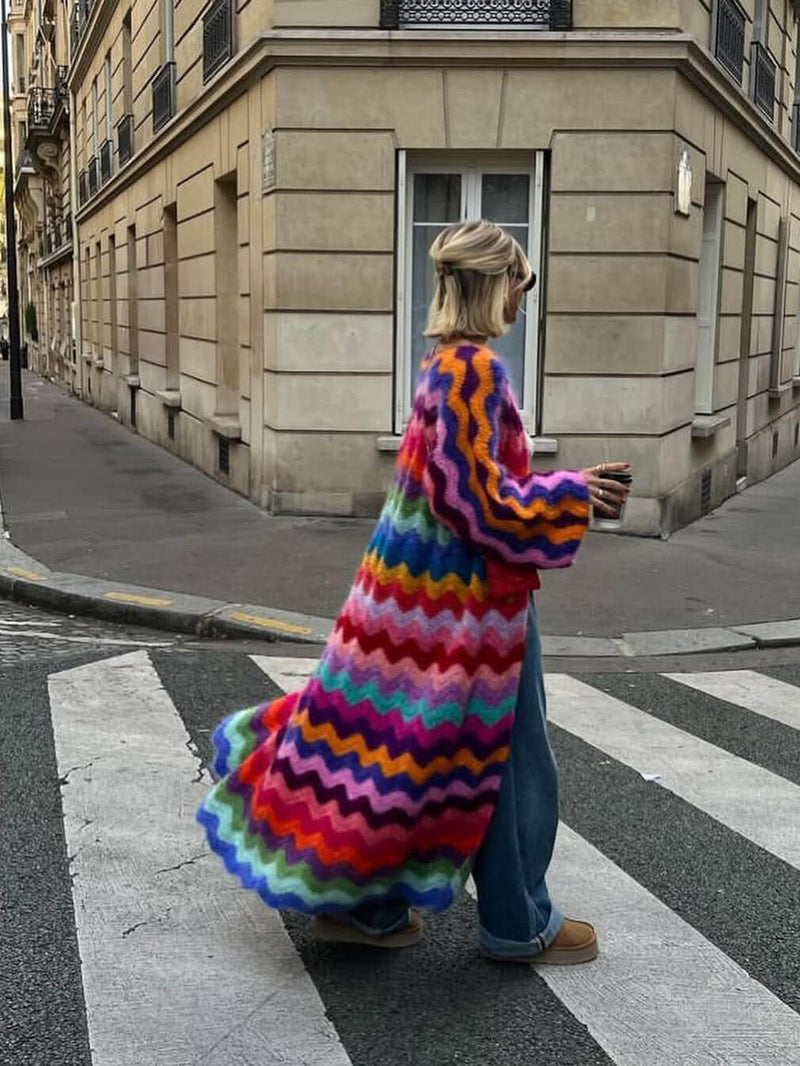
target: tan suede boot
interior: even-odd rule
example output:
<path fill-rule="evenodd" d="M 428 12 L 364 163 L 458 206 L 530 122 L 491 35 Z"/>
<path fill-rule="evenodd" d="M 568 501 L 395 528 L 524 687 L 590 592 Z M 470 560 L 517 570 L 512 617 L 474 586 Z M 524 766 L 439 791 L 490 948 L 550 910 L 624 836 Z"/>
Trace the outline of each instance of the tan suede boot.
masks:
<path fill-rule="evenodd" d="M 565 965 L 583 963 L 596 959 L 598 952 L 598 942 L 594 928 L 590 923 L 569 919 L 565 919 L 561 929 L 552 943 L 547 949 L 534 955 L 517 957 L 497 955 L 482 950 L 484 955 L 497 961 L 532 964 Z"/>

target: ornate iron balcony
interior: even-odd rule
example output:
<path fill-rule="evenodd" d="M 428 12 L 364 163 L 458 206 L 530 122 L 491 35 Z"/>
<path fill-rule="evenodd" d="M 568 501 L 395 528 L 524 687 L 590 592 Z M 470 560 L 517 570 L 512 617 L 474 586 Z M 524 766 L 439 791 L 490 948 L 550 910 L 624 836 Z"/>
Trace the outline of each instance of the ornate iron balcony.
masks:
<path fill-rule="evenodd" d="M 175 65 L 172 61 L 164 65 L 155 76 L 152 82 L 152 93 L 153 133 L 157 132 L 175 113 L 175 81 L 174 77 Z"/>
<path fill-rule="evenodd" d="M 718 61 L 740 85 L 742 80 L 746 16 L 744 11 L 735 0 L 718 0 L 715 40 L 715 54 Z"/>
<path fill-rule="evenodd" d="M 29 134 L 36 129 L 44 129 L 49 130 L 55 111 L 56 103 L 56 90 L 40 87 L 36 87 L 30 90 L 28 101 L 28 130 Z"/>
<path fill-rule="evenodd" d="M 755 104 L 769 120 L 773 121 L 774 111 L 776 65 L 766 48 L 760 42 L 752 42 L 751 47 L 751 73 L 752 95 Z"/>
<path fill-rule="evenodd" d="M 93 196 L 99 191 L 99 165 L 97 156 L 92 156 L 87 164 L 88 182 L 88 188 L 89 196 Z"/>
<path fill-rule="evenodd" d="M 233 56 L 233 9 L 231 0 L 214 0 L 203 14 L 203 81 L 209 80 Z"/>
<path fill-rule="evenodd" d="M 381 28 L 388 29 L 458 26 L 479 28 L 490 26 L 518 29 L 568 30 L 572 25 L 572 0 L 381 0 Z"/>
<path fill-rule="evenodd" d="M 117 126 L 118 161 L 120 166 L 124 165 L 133 156 L 133 116 L 129 114 L 123 117 Z"/>
<path fill-rule="evenodd" d="M 112 177 L 113 163 L 113 143 L 109 138 L 102 143 L 100 150 L 100 180 L 101 184 L 105 184 Z"/>

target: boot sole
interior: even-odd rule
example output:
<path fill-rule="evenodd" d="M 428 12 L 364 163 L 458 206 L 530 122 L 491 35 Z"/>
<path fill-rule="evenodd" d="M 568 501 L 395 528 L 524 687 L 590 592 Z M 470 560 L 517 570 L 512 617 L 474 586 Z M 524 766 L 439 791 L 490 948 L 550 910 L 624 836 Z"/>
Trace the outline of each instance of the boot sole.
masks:
<path fill-rule="evenodd" d="M 311 925 L 311 933 L 317 940 L 329 943 L 351 944 L 386 949 L 397 949 L 414 946 L 422 939 L 423 931 L 422 921 L 418 916 L 414 916 L 409 926 L 399 931 L 382 936 L 371 935 L 363 932 L 354 927 L 317 918 L 313 919 Z"/>
<path fill-rule="evenodd" d="M 589 962 L 597 958 L 599 951 L 597 938 L 581 947 L 571 948 L 549 948 L 542 952 L 532 956 L 521 956 L 517 957 L 496 955 L 480 948 L 481 954 L 494 961 L 533 965 L 571 965 Z"/>

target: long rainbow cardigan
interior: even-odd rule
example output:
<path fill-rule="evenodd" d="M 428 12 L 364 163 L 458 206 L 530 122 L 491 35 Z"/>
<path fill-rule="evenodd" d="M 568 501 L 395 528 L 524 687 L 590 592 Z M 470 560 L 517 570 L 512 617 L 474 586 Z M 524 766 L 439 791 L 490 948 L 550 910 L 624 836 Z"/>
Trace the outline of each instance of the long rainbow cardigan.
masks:
<path fill-rule="evenodd" d="M 502 363 L 488 348 L 464 345 L 429 355 L 424 362 L 412 416 L 398 458 L 393 485 L 350 592 L 316 670 L 304 690 L 229 716 L 214 732 L 216 783 L 197 814 L 228 870 L 272 906 L 314 913 L 341 911 L 390 894 L 427 909 L 444 910 L 458 894 L 493 813 L 508 752 L 525 637 L 527 599 L 538 569 L 570 565 L 589 521 L 588 491 L 577 472 L 530 473 L 526 438 Z"/>

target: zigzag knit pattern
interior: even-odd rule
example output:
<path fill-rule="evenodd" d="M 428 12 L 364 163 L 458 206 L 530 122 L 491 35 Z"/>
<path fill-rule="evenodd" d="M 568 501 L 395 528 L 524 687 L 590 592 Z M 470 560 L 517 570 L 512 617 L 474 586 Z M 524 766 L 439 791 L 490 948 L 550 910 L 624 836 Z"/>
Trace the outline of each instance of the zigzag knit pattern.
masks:
<path fill-rule="evenodd" d="M 312 914 L 347 910 L 366 900 L 396 895 L 423 909 L 444 910 L 460 891 L 495 808 L 510 737 L 524 645 L 528 590 L 537 585 L 536 570 L 570 565 L 588 521 L 588 493 L 582 477 L 574 472 L 530 474 L 527 441 L 502 363 L 485 347 L 459 346 L 429 355 L 424 362 L 411 420 L 400 451 L 392 488 L 348 597 L 315 672 L 303 691 L 229 716 L 214 732 L 216 784 L 197 813 L 211 844 L 233 874 L 271 905 Z M 522 587 L 497 593 L 488 563 L 523 579 Z"/>

